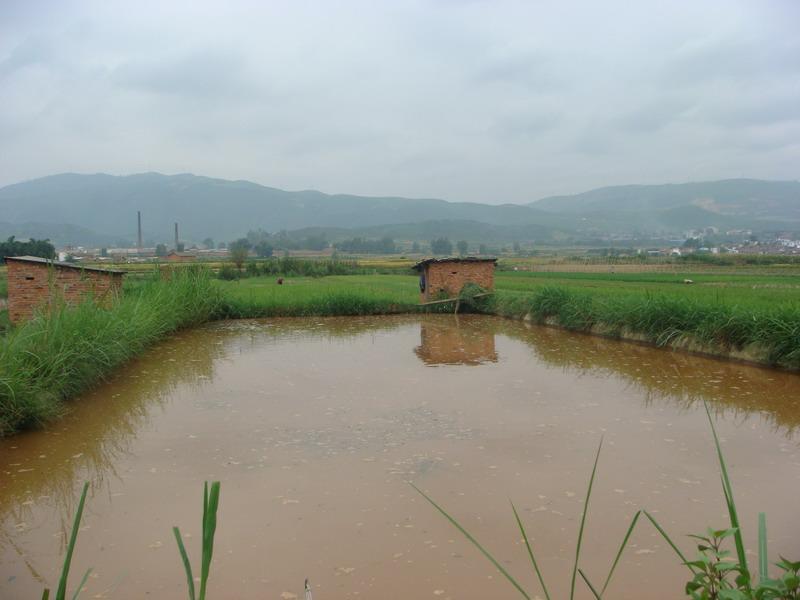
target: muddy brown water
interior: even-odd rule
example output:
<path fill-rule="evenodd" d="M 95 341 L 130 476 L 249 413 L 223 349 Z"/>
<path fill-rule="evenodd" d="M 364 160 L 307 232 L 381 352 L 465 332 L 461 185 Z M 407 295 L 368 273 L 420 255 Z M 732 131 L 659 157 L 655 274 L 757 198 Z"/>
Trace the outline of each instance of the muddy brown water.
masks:
<path fill-rule="evenodd" d="M 599 438 L 605 438 L 580 563 L 591 579 L 602 582 L 631 517 L 639 507 L 651 511 L 689 554 L 693 548 L 685 534 L 727 524 L 715 453 L 702 402 L 706 399 L 717 421 L 750 551 L 755 551 L 757 512 L 767 512 L 771 553 L 800 558 L 800 376 L 486 317 L 430 316 L 223 322 L 180 334 L 158 346 L 91 393 L 72 403 L 70 415 L 50 428 L 0 441 L 0 599 L 38 598 L 44 583 L 54 588 L 81 482 L 92 484 L 74 561 L 72 587 L 89 565 L 95 569 L 81 598 L 181 598 L 187 586 L 170 527 L 180 525 L 192 560 L 198 565 L 203 480 L 223 482 L 209 598 L 301 598 L 304 577 L 311 578 L 315 600 L 355 598 L 516 598 L 516 592 L 450 524 L 408 486 L 411 480 L 450 510 L 534 594 L 539 593 L 508 503 L 513 498 L 531 535 L 553 597 L 566 597 L 585 490 Z M 610 598 L 680 598 L 687 573 L 650 525 L 642 521 L 606 595 Z M 590 597 L 580 581 L 576 598 Z"/>

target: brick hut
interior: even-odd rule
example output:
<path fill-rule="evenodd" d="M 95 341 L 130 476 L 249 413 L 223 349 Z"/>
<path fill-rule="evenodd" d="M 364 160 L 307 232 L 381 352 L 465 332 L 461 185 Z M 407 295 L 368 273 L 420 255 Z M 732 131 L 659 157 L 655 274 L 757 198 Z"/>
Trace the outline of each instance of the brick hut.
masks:
<path fill-rule="evenodd" d="M 424 303 L 436 300 L 442 295 L 448 298 L 456 298 L 466 283 L 474 283 L 487 290 L 494 290 L 494 272 L 497 259 L 493 258 L 461 257 L 463 258 L 430 258 L 421 261 L 412 267 L 420 273 L 420 302 Z"/>
<path fill-rule="evenodd" d="M 109 301 L 120 294 L 124 271 L 87 267 L 30 256 L 19 257 L 6 257 L 8 284 L 8 305 L 9 319 L 15 323 L 31 318 L 37 308 L 49 305 L 56 299 L 61 299 L 68 304 L 75 304 L 90 297 L 102 303 Z"/>

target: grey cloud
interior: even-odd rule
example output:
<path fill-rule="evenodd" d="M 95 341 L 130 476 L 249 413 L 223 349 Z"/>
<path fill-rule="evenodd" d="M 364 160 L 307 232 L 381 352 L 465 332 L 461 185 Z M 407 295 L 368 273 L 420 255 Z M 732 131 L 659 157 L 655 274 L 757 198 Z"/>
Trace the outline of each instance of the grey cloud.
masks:
<path fill-rule="evenodd" d="M 650 133 L 658 131 L 684 115 L 692 108 L 692 103 L 684 99 L 677 99 L 663 98 L 658 100 L 646 102 L 615 119 L 614 122 L 618 128 L 624 131 L 638 133 Z"/>
<path fill-rule="evenodd" d="M 188 171 L 291 188 L 321 187 L 323 191 L 525 202 L 545 195 L 567 193 L 607 184 L 712 179 L 736 174 L 797 179 L 800 60 L 796 3 L 707 0 L 701 3 L 658 3 L 653 0 L 537 4 L 515 0 L 382 3 L 356 0 L 335 3 L 219 3 L 178 0 L 116 4 L 96 0 L 32 1 L 0 4 L 0 185 L 66 170 L 90 172 Z"/>
<path fill-rule="evenodd" d="M 52 51 L 50 46 L 46 41 L 36 37 L 32 36 L 27 38 L 21 43 L 12 49 L 10 53 L 0 61 L 0 78 L 6 77 L 18 70 L 33 65 L 45 63 L 51 59 L 52 55 Z"/>
<path fill-rule="evenodd" d="M 133 61 L 121 65 L 112 73 L 112 79 L 120 85 L 151 93 L 189 97 L 196 99 L 260 94 L 260 90 L 248 78 L 245 68 L 245 61 L 240 57 L 228 52 L 204 50 L 176 58 L 162 57 Z"/>

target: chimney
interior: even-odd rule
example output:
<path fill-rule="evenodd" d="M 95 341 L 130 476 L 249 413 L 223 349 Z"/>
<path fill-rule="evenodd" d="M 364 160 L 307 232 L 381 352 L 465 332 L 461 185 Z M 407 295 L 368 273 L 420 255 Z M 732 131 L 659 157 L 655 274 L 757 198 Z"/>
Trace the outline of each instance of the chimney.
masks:
<path fill-rule="evenodd" d="M 179 240 L 178 224 L 179 223 L 175 222 L 174 227 L 175 244 L 175 248 L 176 252 L 178 250 Z"/>
<path fill-rule="evenodd" d="M 142 236 L 141 213 L 141 211 L 137 211 L 138 228 L 137 245 L 137 250 L 141 253 L 143 247 Z"/>

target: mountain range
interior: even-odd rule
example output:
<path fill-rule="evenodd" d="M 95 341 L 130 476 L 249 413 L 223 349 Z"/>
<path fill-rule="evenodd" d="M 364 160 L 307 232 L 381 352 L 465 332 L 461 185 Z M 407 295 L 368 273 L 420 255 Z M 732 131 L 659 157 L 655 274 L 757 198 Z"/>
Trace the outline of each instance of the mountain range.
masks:
<path fill-rule="evenodd" d="M 246 181 L 231 181 L 187 174 L 171 175 L 147 173 L 126 176 L 62 174 L 27 181 L 0 188 L 0 236 L 48 237 L 56 243 L 111 245 L 136 239 L 136 212 L 141 210 L 145 240 L 171 241 L 174 221 L 180 224 L 181 240 L 198 242 L 207 237 L 225 241 L 241 236 L 251 229 L 312 231 L 334 240 L 356 235 L 425 241 L 442 235 L 472 241 L 565 241 L 612 234 L 645 236 L 677 235 L 686 230 L 708 227 L 761 231 L 800 230 L 800 182 L 742 179 L 667 185 L 633 185 L 600 188 L 579 194 L 544 198 L 527 204 L 487 204 L 393 197 L 370 197 L 340 194 L 331 195 L 316 191 L 286 191 Z"/>

